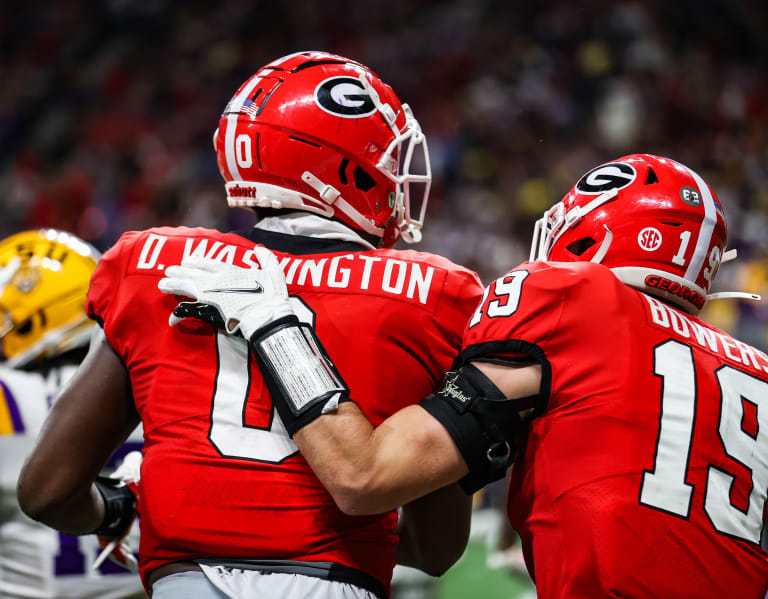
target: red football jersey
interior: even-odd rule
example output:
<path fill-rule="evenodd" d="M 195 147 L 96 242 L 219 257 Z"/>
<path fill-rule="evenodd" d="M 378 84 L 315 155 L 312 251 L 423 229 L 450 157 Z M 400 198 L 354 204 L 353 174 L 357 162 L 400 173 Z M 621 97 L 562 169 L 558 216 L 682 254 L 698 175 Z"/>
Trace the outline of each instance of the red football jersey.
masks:
<path fill-rule="evenodd" d="M 256 266 L 253 249 L 257 243 L 271 248 L 280 260 L 298 317 L 314 324 L 323 344 L 348 385 L 353 398 L 375 426 L 405 405 L 416 403 L 434 390 L 457 355 L 467 320 L 480 301 L 482 286 L 474 273 L 437 256 L 412 251 L 368 250 L 350 242 L 289 235 L 256 229 L 240 234 L 188 228 L 159 228 L 125 234 L 100 261 L 89 290 L 87 312 L 101 323 L 107 338 L 129 371 L 135 403 L 144 425 L 145 443 L 141 485 L 141 569 L 143 577 L 162 564 L 201 557 L 213 557 L 333 562 L 373 575 L 385 589 L 389 586 L 394 560 L 396 513 L 352 518 L 341 513 L 286 433 L 244 340 L 230 337 L 204 323 L 189 319 L 172 328 L 167 321 L 179 299 L 160 292 L 156 286 L 166 267 L 181 263 L 183 256 L 197 254 L 243 267 Z"/>
<path fill-rule="evenodd" d="M 490 285 L 465 334 L 462 362 L 489 356 L 530 355 L 542 364 L 542 385 L 547 398 L 543 413 L 531 423 L 522 457 L 513 467 L 508 506 L 510 521 L 520 534 L 529 570 L 535 578 L 538 596 L 546 599 L 607 597 L 719 599 L 726 598 L 764 599 L 768 584 L 768 555 L 760 548 L 768 486 L 768 356 L 706 323 L 621 283 L 606 267 L 590 263 L 537 263 L 525 263 Z"/>

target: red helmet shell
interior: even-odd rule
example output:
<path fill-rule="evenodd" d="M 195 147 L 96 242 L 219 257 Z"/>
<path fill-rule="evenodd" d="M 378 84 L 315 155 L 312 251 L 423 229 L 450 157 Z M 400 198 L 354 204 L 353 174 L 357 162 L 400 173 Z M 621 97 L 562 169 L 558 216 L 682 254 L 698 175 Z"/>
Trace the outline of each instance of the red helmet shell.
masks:
<path fill-rule="evenodd" d="M 281 58 L 263 67 L 240 87 L 225 109 L 214 137 L 219 169 L 226 182 L 230 205 L 300 209 L 339 219 L 353 227 L 381 237 L 391 246 L 408 224 L 420 229 L 429 183 L 431 177 L 423 134 L 407 106 L 402 104 L 391 88 L 364 65 L 343 57 L 321 52 L 303 52 Z M 411 145 L 409 155 L 415 146 L 423 146 L 427 174 L 414 177 L 427 185 L 419 219 L 409 216 L 409 176 L 401 171 L 404 148 Z"/>
<path fill-rule="evenodd" d="M 703 306 L 725 251 L 727 232 L 723 209 L 715 194 L 696 172 L 671 159 L 635 153 L 596 167 L 584 175 L 561 201 L 537 225 L 540 258 L 556 261 L 597 261 L 609 268 L 625 283 L 674 303 L 690 313 L 697 314 Z"/>

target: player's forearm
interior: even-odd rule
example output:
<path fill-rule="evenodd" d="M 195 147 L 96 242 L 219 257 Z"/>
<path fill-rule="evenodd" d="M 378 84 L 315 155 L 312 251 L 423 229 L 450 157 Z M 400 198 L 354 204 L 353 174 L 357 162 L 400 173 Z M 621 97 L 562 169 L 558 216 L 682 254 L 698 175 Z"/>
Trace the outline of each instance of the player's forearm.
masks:
<path fill-rule="evenodd" d="M 44 489 L 40 492 L 31 492 L 33 481 L 19 480 L 18 495 L 19 504 L 24 512 L 31 518 L 67 534 L 78 535 L 91 533 L 104 521 L 104 505 L 100 494 L 94 485 L 90 485 L 66 498 L 59 498 L 52 494 L 46 493 Z"/>
<path fill-rule="evenodd" d="M 459 479 L 467 472 L 466 466 L 450 437 L 438 422 L 418 406 L 407 407 L 391 417 L 375 429 L 355 404 L 348 402 L 340 405 L 337 412 L 320 417 L 297 432 L 294 439 L 305 458 L 329 491 L 342 511 L 354 515 L 381 513 L 396 508 Z"/>
<path fill-rule="evenodd" d="M 346 511 L 348 497 L 352 497 L 361 492 L 365 485 L 364 479 L 369 471 L 368 465 L 371 461 L 374 429 L 355 403 L 347 402 L 340 405 L 337 411 L 322 416 L 296 432 L 294 439 L 302 454 L 342 510 Z"/>
<path fill-rule="evenodd" d="M 104 518 L 104 505 L 100 494 L 93 482 L 108 459 L 136 426 L 138 421 L 130 390 L 128 375 L 118 357 L 100 334 L 95 340 L 86 359 L 56 400 L 38 437 L 36 445 L 23 467 L 17 485 L 18 500 L 23 510 L 31 517 L 59 530 L 73 534 L 90 533 L 100 525 Z"/>

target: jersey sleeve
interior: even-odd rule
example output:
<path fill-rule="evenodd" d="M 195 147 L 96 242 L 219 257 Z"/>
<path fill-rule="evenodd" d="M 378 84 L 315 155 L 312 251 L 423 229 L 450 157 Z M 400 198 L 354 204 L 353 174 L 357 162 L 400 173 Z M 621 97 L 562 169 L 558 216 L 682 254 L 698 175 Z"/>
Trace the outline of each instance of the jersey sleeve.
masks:
<path fill-rule="evenodd" d="M 448 262 L 449 266 L 432 326 L 422 325 L 421 335 L 432 338 L 427 343 L 425 350 L 426 355 L 441 353 L 445 356 L 440 364 L 435 366 L 433 371 L 437 374 L 434 383 L 437 387 L 442 380 L 445 372 L 455 366 L 462 344 L 463 334 L 469 320 L 482 298 L 483 287 L 478 276 L 472 271 Z M 427 393 L 435 390 L 430 388 Z"/>
<path fill-rule="evenodd" d="M 446 281 L 446 288 L 442 299 L 447 304 L 444 308 L 442 317 L 445 330 L 453 348 L 461 348 L 464 330 L 470 318 L 477 308 L 483 295 L 483 287 L 477 274 L 467 269 L 453 265 L 454 267 Z"/>
<path fill-rule="evenodd" d="M 472 316 L 465 332 L 459 365 L 474 361 L 487 361 L 513 365 L 537 363 L 541 366 L 542 381 L 536 415 L 542 414 L 552 394 L 564 388 L 574 388 L 575 381 L 589 372 L 603 368 L 603 362 L 610 359 L 606 349 L 615 346 L 614 340 L 622 333 L 622 318 L 612 306 L 622 306 L 615 297 L 627 289 L 606 267 L 590 263 L 567 263 L 527 262 L 510 271 L 490 284 L 485 290 L 482 303 Z M 599 324 L 587 316 L 596 311 L 604 315 Z M 604 348 L 599 352 L 584 352 L 585 342 L 591 347 Z"/>
<path fill-rule="evenodd" d="M 568 288 L 578 283 L 570 270 L 557 268 L 545 263 L 524 263 L 494 281 L 485 289 L 482 302 L 472 316 L 465 331 L 462 350 L 462 363 L 483 357 L 489 360 L 514 362 L 526 356 L 532 357 L 545 351 L 549 341 L 557 328 L 563 312 Z"/>
<path fill-rule="evenodd" d="M 102 256 L 91 278 L 85 306 L 86 314 L 92 319 L 99 323 L 111 345 L 118 353 L 122 353 L 116 343 L 115 334 L 115 326 L 118 318 L 119 302 L 123 300 L 120 289 L 126 273 L 126 258 L 130 253 L 130 247 L 139 236 L 140 232 L 129 232 L 122 235 L 118 242 Z"/>
<path fill-rule="evenodd" d="M 535 401 L 533 417 L 542 414 L 547 407 L 552 390 L 552 368 L 551 357 L 561 349 L 560 343 L 563 331 L 562 322 L 569 295 L 582 284 L 582 278 L 570 268 L 559 268 L 548 263 L 524 263 L 495 280 L 485 289 L 482 302 L 468 323 L 458 364 L 462 365 L 474 361 L 485 361 L 513 365 L 536 363 L 541 367 L 541 388 Z"/>

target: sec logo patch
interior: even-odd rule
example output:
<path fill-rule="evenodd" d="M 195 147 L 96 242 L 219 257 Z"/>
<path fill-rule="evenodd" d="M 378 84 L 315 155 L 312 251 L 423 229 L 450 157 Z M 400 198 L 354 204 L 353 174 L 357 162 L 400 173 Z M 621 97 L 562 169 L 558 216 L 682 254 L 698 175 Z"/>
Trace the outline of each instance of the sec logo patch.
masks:
<path fill-rule="evenodd" d="M 653 227 L 647 227 L 639 232 L 637 239 L 639 247 L 645 251 L 649 252 L 658 250 L 662 243 L 662 236 L 659 230 Z"/>

